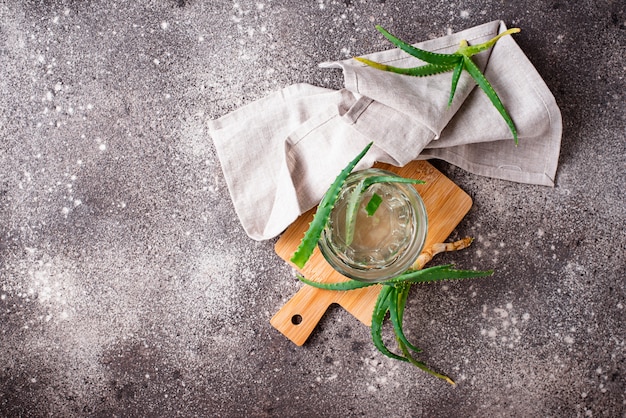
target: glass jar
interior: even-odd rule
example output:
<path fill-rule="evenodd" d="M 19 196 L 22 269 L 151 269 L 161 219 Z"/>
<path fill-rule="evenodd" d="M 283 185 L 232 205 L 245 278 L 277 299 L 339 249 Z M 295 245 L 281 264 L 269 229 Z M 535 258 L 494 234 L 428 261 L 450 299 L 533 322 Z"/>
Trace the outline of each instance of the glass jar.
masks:
<path fill-rule="evenodd" d="M 412 184 L 387 182 L 373 184 L 364 192 L 360 201 L 354 225 L 354 237 L 348 245 L 346 238 L 346 209 L 351 194 L 361 181 L 368 177 L 381 175 L 399 177 L 393 173 L 378 169 L 367 169 L 352 173 L 347 179 L 342 189 L 318 244 L 322 254 L 331 266 L 341 274 L 353 279 L 368 282 L 381 282 L 401 274 L 411 267 L 421 252 L 427 235 L 427 215 L 423 201 Z M 365 208 L 375 193 L 383 199 L 373 216 L 369 216 Z"/>

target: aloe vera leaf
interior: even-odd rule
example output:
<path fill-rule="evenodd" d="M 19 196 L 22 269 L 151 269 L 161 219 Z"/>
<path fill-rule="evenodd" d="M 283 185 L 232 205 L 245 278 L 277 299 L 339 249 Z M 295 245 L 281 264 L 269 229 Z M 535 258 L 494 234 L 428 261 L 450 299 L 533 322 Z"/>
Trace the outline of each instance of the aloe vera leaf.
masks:
<path fill-rule="evenodd" d="M 362 179 L 355 187 L 352 191 L 348 199 L 346 207 L 346 219 L 345 223 L 346 233 L 345 240 L 347 245 L 351 244 L 354 236 L 356 219 L 361 200 L 361 196 L 365 189 L 365 183 Z"/>
<path fill-rule="evenodd" d="M 495 91 L 482 73 L 473 62 L 470 57 L 491 47 L 504 36 L 520 32 L 520 28 L 512 28 L 505 31 L 486 42 L 471 46 L 465 40 L 461 42 L 460 46 L 454 54 L 442 54 L 421 50 L 397 38 L 380 26 L 375 26 L 385 37 L 402 50 L 430 64 L 441 67 L 439 68 L 424 66 L 428 68 L 417 67 L 410 69 L 404 69 L 385 65 L 362 58 L 356 59 L 378 69 L 406 75 L 415 75 L 420 76 L 431 75 L 447 71 L 454 70 L 452 86 L 448 103 L 450 107 L 462 69 L 467 70 L 481 88 L 487 95 L 509 127 L 513 135 L 516 145 L 518 145 L 518 137 L 515 125 Z M 463 62 L 463 67 L 459 68 L 459 62 Z M 412 70 L 416 74 L 411 74 Z"/>
<path fill-rule="evenodd" d="M 464 279 L 489 276 L 493 274 L 493 270 L 482 271 L 474 270 L 461 270 L 453 269 L 451 264 L 449 264 L 425 268 L 427 269 L 409 271 L 393 278 L 386 282 L 390 284 L 401 282 L 414 283 L 435 282 L 433 281 Z"/>
<path fill-rule="evenodd" d="M 423 50 L 413 46 L 397 38 L 379 25 L 375 28 L 396 46 L 407 53 L 427 63 L 438 65 L 454 65 L 458 63 L 461 54 L 441 54 Z"/>
<path fill-rule="evenodd" d="M 356 219 L 361 200 L 361 195 L 373 184 L 386 182 L 420 184 L 424 184 L 425 182 L 421 180 L 392 176 L 383 175 L 385 176 L 375 176 L 369 177 L 361 181 L 352 191 L 346 207 L 346 235 L 345 239 L 346 245 L 350 245 L 352 243 L 354 236 Z"/>
<path fill-rule="evenodd" d="M 376 284 L 375 282 L 362 282 L 355 280 L 350 280 L 343 282 L 327 283 L 323 283 L 310 280 L 299 274 L 297 276 L 299 280 L 306 284 L 320 289 L 329 290 L 338 290 L 336 291 L 351 290 L 367 287 Z"/>
<path fill-rule="evenodd" d="M 291 257 L 291 261 L 300 268 L 302 269 L 312 254 L 315 248 L 323 230 L 327 223 L 332 209 L 336 202 L 340 191 L 346 179 L 350 173 L 371 147 L 374 142 L 370 142 L 340 173 L 325 194 L 321 201 L 310 225 L 297 249 Z"/>
<path fill-rule="evenodd" d="M 454 68 L 454 65 L 443 65 L 427 64 L 422 66 L 406 68 L 392 66 L 380 63 L 361 57 L 355 57 L 354 59 L 379 70 L 391 72 L 403 75 L 422 77 L 438 74 L 450 71 Z M 460 56 L 458 61 L 461 61 Z"/>
<path fill-rule="evenodd" d="M 364 192 L 368 188 L 374 184 L 379 183 L 403 183 L 418 184 L 422 184 L 426 183 L 423 180 L 407 178 L 395 176 L 380 175 L 382 176 L 372 176 L 367 178 L 363 180 L 364 182 Z"/>
<path fill-rule="evenodd" d="M 403 323 L 403 316 L 411 285 L 410 283 L 399 283 L 395 286 L 397 286 L 399 290 L 398 295 L 398 317 L 401 327 Z M 411 349 L 416 352 L 421 352 L 421 349 L 411 345 Z"/>
<path fill-rule="evenodd" d="M 455 92 L 464 66 L 462 59 L 455 67 L 453 72 L 451 89 L 448 103 L 448 107 L 450 107 L 452 103 Z"/>
<path fill-rule="evenodd" d="M 406 360 L 415 366 L 428 373 L 436 377 L 444 380 L 451 385 L 456 386 L 456 383 L 449 377 L 442 374 L 436 372 L 429 368 L 425 363 L 418 361 L 413 358 L 408 350 L 407 346 L 398 338 L 397 339 L 398 345 L 403 353 L 406 357 Z"/>
<path fill-rule="evenodd" d="M 489 82 L 485 77 L 480 70 L 469 57 L 464 57 L 464 67 L 474 79 L 478 85 L 486 94 L 503 118 L 509 127 L 513 135 L 516 146 L 518 143 L 517 131 L 514 123 L 497 94 Z"/>
<path fill-rule="evenodd" d="M 422 351 L 408 341 L 403 331 L 402 322 L 403 313 L 399 305 L 402 298 L 401 294 L 406 287 L 401 285 L 397 285 L 395 286 L 390 286 L 392 289 L 389 298 L 390 298 L 389 303 L 390 320 L 393 326 L 396 337 L 401 340 L 403 344 L 404 344 L 412 350 L 418 352 Z"/>
<path fill-rule="evenodd" d="M 371 333 L 374 344 L 379 351 L 388 357 L 403 361 L 408 361 L 407 358 L 398 355 L 390 351 L 385 345 L 382 338 L 382 327 L 386 314 L 389 309 L 389 298 L 393 288 L 392 286 L 383 286 L 376 301 L 373 312 L 372 318 Z"/>
<path fill-rule="evenodd" d="M 494 45 L 499 39 L 503 37 L 511 34 L 518 33 L 521 31 L 519 28 L 511 28 L 499 34 L 493 38 L 483 43 L 476 45 L 468 46 L 467 43 L 461 45 L 461 46 L 456 52 L 465 56 L 472 56 L 478 53 L 488 49 Z"/>
<path fill-rule="evenodd" d="M 374 215 L 383 200 L 381 196 L 376 193 L 374 193 L 371 197 L 366 206 L 365 209 L 367 213 L 370 217 Z"/>
<path fill-rule="evenodd" d="M 411 283 L 399 283 L 395 285 L 398 289 L 398 318 L 402 324 L 404 311 L 408 297 L 409 292 L 411 287 Z"/>

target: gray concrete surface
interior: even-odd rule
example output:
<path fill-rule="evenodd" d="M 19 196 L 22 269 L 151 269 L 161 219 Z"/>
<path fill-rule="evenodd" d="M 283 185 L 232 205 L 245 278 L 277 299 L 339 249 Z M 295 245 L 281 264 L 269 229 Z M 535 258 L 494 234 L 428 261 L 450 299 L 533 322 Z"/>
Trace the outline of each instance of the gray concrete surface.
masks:
<path fill-rule="evenodd" d="M 0 12 L 0 416 L 285 417 L 289 416 L 376 417 L 549 417 L 626 416 L 626 296 L 626 217 L 624 183 L 626 160 L 624 96 L 626 14 L 623 1 L 470 0 L 465 2 L 377 0 L 240 0 L 42 1 L 2 0 Z M 516 39 L 547 82 L 562 109 L 565 130 L 556 188 L 523 185 L 474 176 L 439 161 L 435 164 L 474 198 L 474 206 L 452 237 L 475 236 L 474 248 L 439 259 L 466 268 L 495 268 L 493 278 L 413 288 L 407 310 L 406 331 L 425 351 L 421 359 L 458 381 L 456 388 L 376 352 L 367 328 L 340 308 L 331 308 L 305 346 L 298 348 L 269 325 L 269 319 L 300 286 L 292 270 L 273 253 L 273 241 L 255 242 L 245 236 L 234 213 L 205 123 L 288 84 L 304 82 L 336 89 L 342 85 L 341 73 L 316 68 L 317 63 L 390 47 L 374 30 L 374 24 L 382 24 L 403 38 L 419 41 L 495 19 L 523 28 Z"/>

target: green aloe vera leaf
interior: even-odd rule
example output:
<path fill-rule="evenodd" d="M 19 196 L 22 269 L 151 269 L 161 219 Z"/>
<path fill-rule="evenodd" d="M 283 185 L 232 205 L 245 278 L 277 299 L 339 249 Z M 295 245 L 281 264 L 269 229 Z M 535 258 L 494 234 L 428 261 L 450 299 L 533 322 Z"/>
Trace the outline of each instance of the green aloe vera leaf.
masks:
<path fill-rule="evenodd" d="M 405 75 L 426 76 L 454 70 L 451 89 L 447 106 L 451 105 L 462 70 L 465 69 L 474 79 L 479 86 L 486 94 L 503 118 L 512 132 L 516 145 L 518 145 L 518 134 L 514 123 L 494 89 L 479 69 L 473 62 L 470 57 L 491 47 L 504 36 L 520 32 L 520 28 L 512 28 L 505 31 L 486 42 L 476 45 L 470 46 L 464 39 L 455 53 L 449 54 L 434 53 L 416 48 L 397 38 L 378 25 L 376 28 L 389 40 L 402 50 L 428 63 L 434 67 L 425 66 L 412 68 L 401 68 L 389 66 L 362 58 L 356 58 L 360 61 L 380 70 L 392 72 Z"/>
<path fill-rule="evenodd" d="M 399 283 L 396 285 L 399 290 L 398 295 L 398 317 L 401 327 L 403 323 L 403 316 L 411 285 L 410 283 Z M 420 352 L 422 351 L 418 348 L 412 345 L 411 349 L 416 352 Z"/>
<path fill-rule="evenodd" d="M 423 50 L 413 46 L 401 40 L 390 33 L 379 25 L 377 25 L 376 29 L 391 42 L 396 46 L 407 53 L 421 60 L 430 64 L 441 65 L 454 65 L 458 63 L 460 54 L 441 54 Z"/>
<path fill-rule="evenodd" d="M 429 368 L 425 363 L 415 360 L 411 355 L 406 345 L 398 338 L 396 338 L 399 346 L 401 350 L 405 356 L 406 360 L 415 366 L 428 373 L 436 377 L 444 380 L 455 387 L 456 383 L 450 378 L 442 374 L 436 372 Z"/>
<path fill-rule="evenodd" d="M 393 326 L 396 337 L 404 344 L 412 350 L 418 352 L 422 351 L 416 347 L 408 341 L 403 331 L 402 323 L 403 311 L 399 306 L 402 298 L 401 294 L 406 286 L 395 285 L 397 286 L 390 286 L 391 288 L 389 304 L 390 320 Z"/>
<path fill-rule="evenodd" d="M 382 327 L 386 314 L 389 309 L 390 297 L 393 287 L 389 286 L 383 286 L 379 294 L 374 307 L 372 318 L 371 333 L 374 344 L 381 353 L 391 358 L 403 361 L 408 361 L 407 358 L 398 355 L 390 351 L 384 344 L 382 336 Z"/>
<path fill-rule="evenodd" d="M 456 52 L 462 55 L 467 56 L 472 56 L 478 53 L 488 49 L 492 47 L 499 39 L 503 37 L 511 34 L 518 33 L 521 31 L 519 28 L 511 28 L 499 34 L 490 40 L 480 44 L 469 46 L 466 41 Z"/>
<path fill-rule="evenodd" d="M 346 234 L 345 241 L 348 246 L 352 243 L 354 236 L 356 219 L 360 204 L 362 194 L 373 184 L 386 182 L 391 183 L 399 183 L 422 184 L 426 182 L 420 180 L 387 175 L 382 175 L 380 176 L 373 176 L 363 179 L 352 191 L 346 207 Z"/>
<path fill-rule="evenodd" d="M 516 127 L 497 94 L 489 82 L 485 77 L 480 70 L 469 57 L 464 57 L 464 67 L 474 79 L 478 85 L 486 94 L 503 118 L 509 127 L 513 135 L 516 146 L 518 143 L 518 139 Z"/>
<path fill-rule="evenodd" d="M 472 278 L 489 276 L 493 274 L 493 270 L 482 271 L 474 270 L 461 270 L 453 269 L 451 264 L 426 268 L 421 270 L 410 270 L 384 283 L 391 285 L 398 282 L 417 283 L 431 282 L 443 280 L 451 280 Z"/>
<path fill-rule="evenodd" d="M 362 194 L 365 190 L 365 181 L 361 180 L 355 187 L 348 198 L 348 201 L 346 207 L 346 219 L 345 223 L 346 233 L 345 240 L 347 245 L 351 244 L 354 236 L 356 219 L 360 204 Z"/>
<path fill-rule="evenodd" d="M 340 191 L 346 179 L 350 173 L 371 147 L 373 143 L 371 142 L 342 170 L 325 194 L 320 203 L 312 221 L 301 242 L 297 249 L 291 257 L 291 261 L 300 268 L 302 269 L 312 254 L 315 248 L 323 230 L 327 223 L 332 209 L 336 202 Z"/>
<path fill-rule="evenodd" d="M 381 196 L 376 193 L 374 193 L 371 197 L 367 204 L 365 209 L 367 213 L 370 217 L 374 215 L 383 200 Z"/>
<path fill-rule="evenodd" d="M 379 183 L 401 183 L 418 184 L 422 184 L 426 183 L 423 180 L 407 178 L 389 175 L 383 175 L 379 176 L 372 176 L 364 179 L 364 192 L 368 188 L 374 184 Z"/>
<path fill-rule="evenodd" d="M 408 297 L 409 292 L 411 287 L 411 283 L 398 283 L 394 286 L 396 286 L 398 290 L 398 317 L 400 322 L 402 324 L 404 311 Z"/>
<path fill-rule="evenodd" d="M 449 107 L 451 106 L 456 89 L 464 66 L 463 60 L 461 60 L 455 67 L 453 72 L 451 89 L 449 97 L 448 106 Z"/>
<path fill-rule="evenodd" d="M 395 73 L 403 75 L 422 77 L 438 74 L 450 71 L 456 66 L 454 65 L 443 65 L 427 64 L 422 66 L 407 68 L 397 67 L 379 63 L 362 57 L 355 57 L 356 60 L 376 69 Z M 461 61 L 461 57 L 459 57 L 459 61 Z"/>
<path fill-rule="evenodd" d="M 327 283 L 323 283 L 310 280 L 299 274 L 297 276 L 299 280 L 306 284 L 320 289 L 329 290 L 335 290 L 339 291 L 348 290 L 352 290 L 367 287 L 376 284 L 375 282 L 363 282 L 355 280 L 350 280 L 343 282 Z"/>

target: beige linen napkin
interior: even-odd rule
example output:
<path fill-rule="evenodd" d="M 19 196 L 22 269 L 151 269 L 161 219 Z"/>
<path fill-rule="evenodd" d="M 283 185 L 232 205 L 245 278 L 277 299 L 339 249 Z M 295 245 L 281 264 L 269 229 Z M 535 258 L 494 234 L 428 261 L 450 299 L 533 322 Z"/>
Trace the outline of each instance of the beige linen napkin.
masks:
<path fill-rule="evenodd" d="M 337 91 L 304 84 L 292 85 L 209 123 L 209 127 L 237 214 L 247 234 L 255 240 L 268 239 L 279 234 L 302 213 L 317 204 L 340 170 L 372 140 L 375 144 L 356 169 L 369 167 L 376 161 L 402 166 L 415 159 L 440 158 L 473 173 L 518 182 L 552 186 L 557 167 L 562 128 L 560 112 L 554 98 L 538 73 L 511 36 L 505 36 L 491 49 L 473 57 L 502 100 L 518 128 L 519 146 L 515 145 L 507 125 L 484 93 L 466 73 L 460 79 L 452 106 L 446 107 L 451 81 L 451 72 L 423 78 L 405 76 L 376 70 L 352 59 L 320 64 L 324 68 L 342 68 L 346 87 Z M 455 51 L 463 38 L 473 45 L 484 42 L 507 29 L 502 21 L 494 21 L 461 32 L 414 45 L 426 50 L 448 53 Z M 397 49 L 366 55 L 368 59 L 401 67 L 420 66 L 420 61 Z"/>

